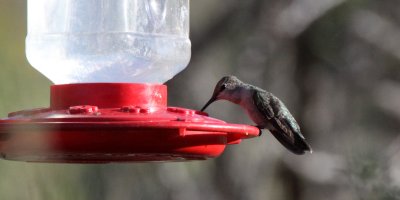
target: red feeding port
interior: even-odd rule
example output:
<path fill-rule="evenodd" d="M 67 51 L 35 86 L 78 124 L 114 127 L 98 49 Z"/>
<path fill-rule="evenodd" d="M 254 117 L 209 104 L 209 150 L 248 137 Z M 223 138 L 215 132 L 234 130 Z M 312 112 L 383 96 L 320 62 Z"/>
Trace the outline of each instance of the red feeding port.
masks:
<path fill-rule="evenodd" d="M 177 107 L 167 107 L 167 89 L 166 85 L 150 84 L 110 83 L 92 83 L 88 84 L 77 84 L 55 85 L 51 86 L 51 99 L 50 108 L 41 108 L 10 113 L 8 117 L 0 120 L 0 153 L 3 159 L 39 162 L 83 163 L 131 162 L 154 161 L 171 161 L 200 160 L 217 157 L 222 153 L 227 144 L 238 144 L 243 139 L 254 137 L 258 135 L 259 131 L 256 127 L 238 124 L 230 124 L 220 120 L 208 117 L 208 113 Z"/>

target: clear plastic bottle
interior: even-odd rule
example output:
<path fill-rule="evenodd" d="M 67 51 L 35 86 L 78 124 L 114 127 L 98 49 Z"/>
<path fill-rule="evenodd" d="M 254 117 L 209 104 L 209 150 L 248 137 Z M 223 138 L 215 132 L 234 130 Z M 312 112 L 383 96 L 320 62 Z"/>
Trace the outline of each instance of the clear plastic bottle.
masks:
<path fill-rule="evenodd" d="M 170 79 L 185 68 L 190 60 L 191 50 L 191 44 L 189 38 L 189 0 L 28 0 L 28 34 L 26 40 L 26 54 L 29 61 L 35 68 L 56 84 L 99 82 L 127 82 L 150 83 L 162 83 Z"/>

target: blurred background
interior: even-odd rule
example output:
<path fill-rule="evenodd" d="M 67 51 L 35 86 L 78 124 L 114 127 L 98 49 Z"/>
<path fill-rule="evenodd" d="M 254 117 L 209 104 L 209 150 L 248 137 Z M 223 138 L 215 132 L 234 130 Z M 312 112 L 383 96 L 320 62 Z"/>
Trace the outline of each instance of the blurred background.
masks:
<path fill-rule="evenodd" d="M 208 100 L 217 81 L 224 75 L 233 74 L 245 81 L 266 89 L 282 99 L 300 124 L 304 134 L 314 149 L 314 153 L 301 156 L 293 155 L 285 149 L 266 130 L 261 137 L 243 141 L 240 145 L 228 147 L 222 156 L 213 160 L 176 163 L 82 165 L 62 164 L 36 164 L 0 160 L 0 199 L 83 199 L 87 200 L 116 199 L 161 199 L 186 200 L 207 199 L 211 200 L 230 199 L 314 200 L 321 199 L 339 200 L 354 199 L 400 199 L 400 76 L 400 3 L 395 0 L 318 0 L 281 0 L 277 1 L 257 0 L 191 1 L 191 26 L 192 58 L 188 68 L 167 83 L 169 92 L 169 105 L 198 109 Z M 48 106 L 50 81 L 29 66 L 25 58 L 24 43 L 26 32 L 26 0 L 0 0 L 0 116 L 5 117 L 9 112 L 31 108 Z M 211 116 L 233 123 L 253 124 L 240 107 L 221 101 L 213 104 L 207 110 Z"/>

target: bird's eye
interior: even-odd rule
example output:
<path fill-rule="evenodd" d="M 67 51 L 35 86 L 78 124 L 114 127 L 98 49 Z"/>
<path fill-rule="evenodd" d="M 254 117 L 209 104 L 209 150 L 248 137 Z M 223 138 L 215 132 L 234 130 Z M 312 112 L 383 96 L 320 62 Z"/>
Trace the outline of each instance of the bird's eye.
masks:
<path fill-rule="evenodd" d="M 226 84 L 223 84 L 221 87 L 220 91 L 221 91 L 225 90 L 226 86 Z"/>

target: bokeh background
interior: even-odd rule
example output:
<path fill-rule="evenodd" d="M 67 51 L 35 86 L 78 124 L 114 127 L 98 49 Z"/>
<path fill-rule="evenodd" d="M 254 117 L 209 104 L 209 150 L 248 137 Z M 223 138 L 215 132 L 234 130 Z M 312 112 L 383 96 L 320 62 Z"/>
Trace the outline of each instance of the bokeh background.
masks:
<path fill-rule="evenodd" d="M 322 199 L 339 200 L 356 199 L 369 200 L 382 199 L 386 200 L 400 199 L 400 31 L 400 3 L 395 0 L 278 0 L 274 1 L 260 0 L 202 0 L 191 2 L 191 24 L 192 58 L 188 68 L 168 82 L 170 105 L 198 109 L 208 100 L 215 84 L 223 75 L 233 74 L 243 80 L 271 91 L 283 100 L 295 116 L 308 140 L 314 148 L 314 153 L 301 156 L 294 156 L 286 150 L 266 131 L 262 137 L 244 141 L 240 145 L 230 146 L 221 157 L 212 160 L 176 163 L 81 165 L 63 164 L 37 164 L 0 160 L 0 199 L 73 199 L 77 200 L 126 199 L 161 199 L 186 200 L 207 199 L 212 200 L 231 199 L 315 200 Z M 26 0 L 0 0 L 0 116 L 5 117 L 9 111 L 48 106 L 50 82 L 27 64 L 24 51 L 24 41 L 26 34 Z M 212 116 L 229 122 L 253 124 L 238 106 L 222 101 L 209 106 L 208 112 Z"/>

